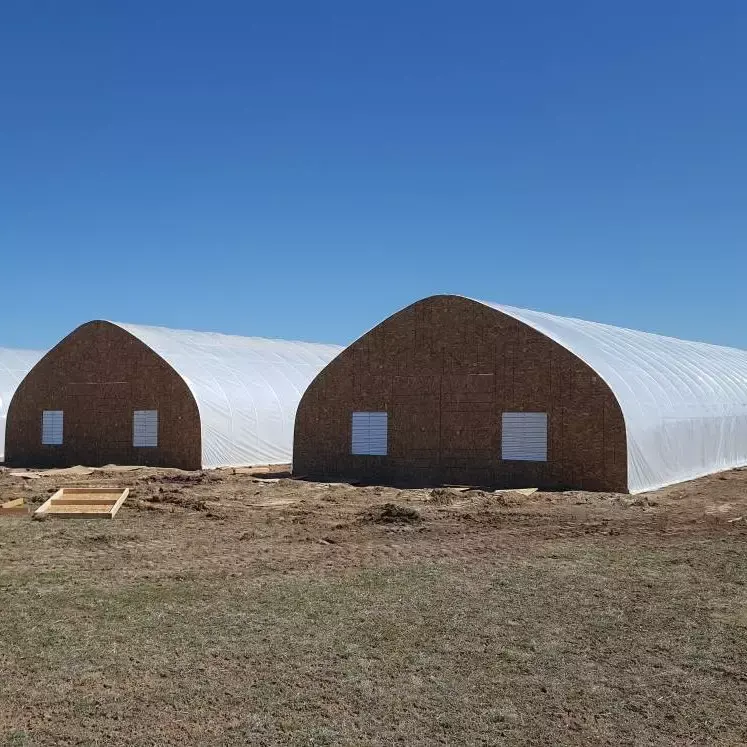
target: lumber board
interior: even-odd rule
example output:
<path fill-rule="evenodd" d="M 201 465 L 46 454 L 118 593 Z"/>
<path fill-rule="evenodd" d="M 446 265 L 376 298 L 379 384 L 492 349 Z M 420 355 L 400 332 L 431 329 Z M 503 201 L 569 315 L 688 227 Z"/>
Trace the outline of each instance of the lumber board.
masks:
<path fill-rule="evenodd" d="M 52 499 L 54 503 L 58 503 L 61 501 L 72 503 L 88 504 L 95 503 L 115 503 L 119 498 L 122 492 L 120 491 L 116 493 L 104 494 L 97 496 L 69 496 L 66 494 L 59 498 Z"/>
<path fill-rule="evenodd" d="M 56 502 L 59 501 L 69 501 L 79 503 L 84 503 L 109 502 L 114 503 L 121 496 L 121 490 L 120 492 L 106 494 L 94 495 L 69 496 L 65 493 L 61 497 L 52 499 Z"/>
<path fill-rule="evenodd" d="M 28 515 L 28 506 L 25 502 L 25 500 L 22 496 L 21 498 L 13 499 L 0 504 L 0 516 L 7 516 L 11 515 L 13 516 Z"/>
<path fill-rule="evenodd" d="M 111 508 L 99 506 L 65 505 L 59 506 L 53 505 L 46 511 L 46 515 L 78 514 L 97 515 L 109 517 L 111 512 Z"/>
<path fill-rule="evenodd" d="M 60 498 L 63 494 L 63 489 L 59 489 L 38 508 L 34 513 L 34 518 L 39 518 L 43 516 L 48 511 L 52 504 L 53 500 Z"/>
<path fill-rule="evenodd" d="M 82 500 L 78 498 L 60 498 L 52 501 L 52 506 L 72 505 L 93 506 L 106 506 L 111 507 L 115 504 L 116 500 L 113 498 L 109 500 L 105 499 L 84 499 Z"/>
<path fill-rule="evenodd" d="M 111 517 L 114 518 L 117 513 L 128 496 L 129 494 L 129 489 L 125 489 L 120 497 L 114 505 L 111 510 Z"/>
<path fill-rule="evenodd" d="M 16 508 L 23 505 L 25 500 L 22 496 L 21 498 L 14 499 L 7 501 L 1 505 L 0 504 L 0 509 L 6 510 L 9 509 Z"/>
<path fill-rule="evenodd" d="M 123 490 L 120 487 L 112 486 L 105 487 L 66 487 L 62 489 L 66 496 L 92 494 L 110 493 L 119 496 Z"/>

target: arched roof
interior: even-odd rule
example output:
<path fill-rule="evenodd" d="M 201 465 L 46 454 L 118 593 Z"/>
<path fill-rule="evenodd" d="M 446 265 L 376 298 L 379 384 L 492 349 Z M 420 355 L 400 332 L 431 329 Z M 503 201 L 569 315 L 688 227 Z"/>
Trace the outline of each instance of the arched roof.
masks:
<path fill-rule="evenodd" d="M 29 371 L 44 355 L 44 351 L 39 351 L 18 349 L 0 348 L 0 461 L 4 460 L 5 429 L 7 410 L 15 390 Z"/>
<path fill-rule="evenodd" d="M 112 322 L 133 335 L 166 361 L 187 383 L 197 403 L 201 419 L 203 467 L 289 463 L 291 459 L 295 414 L 300 398 L 313 378 L 342 350 L 341 346 L 228 335 Z"/>
<path fill-rule="evenodd" d="M 487 302 L 478 301 L 524 323 L 560 344 L 586 363 L 609 385 L 620 406 L 625 420 L 628 451 L 628 488 L 634 493 L 657 488 L 727 469 L 747 464 L 747 351 L 738 349 L 679 339 Z"/>

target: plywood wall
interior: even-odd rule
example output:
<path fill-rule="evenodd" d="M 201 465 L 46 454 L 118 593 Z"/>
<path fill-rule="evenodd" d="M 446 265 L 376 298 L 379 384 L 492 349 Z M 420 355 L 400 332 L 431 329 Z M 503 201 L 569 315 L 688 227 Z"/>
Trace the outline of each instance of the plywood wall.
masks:
<path fill-rule="evenodd" d="M 75 330 L 43 358 L 19 386 L 9 408 L 6 433 L 6 460 L 9 464 L 40 467 L 77 465 L 136 464 L 196 469 L 201 467 L 200 416 L 195 400 L 186 384 L 166 362 L 128 332 L 108 322 L 91 322 Z M 132 420 L 134 410 L 159 410 L 158 447 L 138 448 L 133 446 Z M 42 446 L 41 431 L 43 410 L 62 410 L 64 414 L 64 435 L 62 446 Z"/>
<path fill-rule="evenodd" d="M 296 420 L 294 467 L 296 474 L 323 479 L 345 479 L 408 484 L 462 484 L 627 490 L 627 456 L 623 415 L 609 387 L 582 361 L 556 343 L 514 319 L 481 304 L 453 296 L 438 296 L 416 303 L 385 321 L 346 350 L 316 378 L 301 401 Z M 504 411 L 548 412 L 548 462 L 502 461 L 501 456 L 501 416 Z M 387 457 L 351 455 L 351 413 L 357 409 L 389 412 L 389 448 Z"/>

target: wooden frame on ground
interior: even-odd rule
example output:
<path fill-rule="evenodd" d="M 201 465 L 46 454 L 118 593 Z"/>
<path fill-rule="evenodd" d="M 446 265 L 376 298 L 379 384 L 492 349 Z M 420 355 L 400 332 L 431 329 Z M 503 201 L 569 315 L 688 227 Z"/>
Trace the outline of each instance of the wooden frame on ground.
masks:
<path fill-rule="evenodd" d="M 42 519 L 48 516 L 55 516 L 81 518 L 113 518 L 129 494 L 129 489 L 122 489 L 117 487 L 81 488 L 66 488 L 60 489 L 34 512 L 34 519 Z"/>

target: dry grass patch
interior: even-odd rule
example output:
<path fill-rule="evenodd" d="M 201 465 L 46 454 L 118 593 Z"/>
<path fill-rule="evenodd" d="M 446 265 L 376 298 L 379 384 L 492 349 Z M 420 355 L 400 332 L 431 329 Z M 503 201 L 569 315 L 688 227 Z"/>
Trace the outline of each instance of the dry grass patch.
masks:
<path fill-rule="evenodd" d="M 273 575 L 252 579 L 172 573 L 150 581 L 122 582 L 115 573 L 17 573 L 1 575 L 3 644 L 0 656 L 0 726 L 6 744 L 408 744 L 739 744 L 745 739 L 746 560 L 738 544 L 716 540 L 644 550 L 598 544 L 557 543 L 550 552 L 471 563 L 440 562 L 393 568 L 302 576 Z"/>

